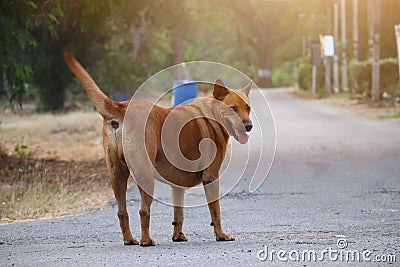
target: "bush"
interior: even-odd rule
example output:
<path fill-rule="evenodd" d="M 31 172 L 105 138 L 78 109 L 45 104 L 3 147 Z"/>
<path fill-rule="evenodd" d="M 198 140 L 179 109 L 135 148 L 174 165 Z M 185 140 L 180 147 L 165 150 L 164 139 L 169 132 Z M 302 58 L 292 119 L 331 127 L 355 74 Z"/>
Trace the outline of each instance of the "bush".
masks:
<path fill-rule="evenodd" d="M 286 63 L 276 68 L 272 71 L 272 82 L 274 87 L 277 87 L 288 86 L 292 85 L 295 79 L 294 80 L 293 68 L 293 64 L 291 61 L 290 63 Z"/>
<path fill-rule="evenodd" d="M 298 75 L 298 85 L 300 89 L 306 90 L 310 90 L 312 86 L 312 66 L 309 58 L 305 58 L 301 60 L 297 69 Z M 317 77 L 316 84 L 317 88 L 322 88 L 324 87 L 325 77 L 325 72 L 324 67 L 317 67 Z"/>
<path fill-rule="evenodd" d="M 312 68 L 310 63 L 308 62 L 303 62 L 299 64 L 298 69 L 298 84 L 299 88 L 305 90 L 307 90 L 312 87 L 311 86 L 312 80 L 311 82 L 312 76 L 311 78 L 312 72 Z"/>
<path fill-rule="evenodd" d="M 355 92 L 361 94 L 365 94 L 368 98 L 371 94 L 372 70 L 372 64 L 368 59 L 367 61 L 351 62 L 349 65 L 349 85 Z M 392 96 L 398 95 L 398 83 L 399 79 L 398 64 L 397 59 L 391 58 L 387 58 L 380 61 L 380 92 L 382 93 L 386 92 Z"/>

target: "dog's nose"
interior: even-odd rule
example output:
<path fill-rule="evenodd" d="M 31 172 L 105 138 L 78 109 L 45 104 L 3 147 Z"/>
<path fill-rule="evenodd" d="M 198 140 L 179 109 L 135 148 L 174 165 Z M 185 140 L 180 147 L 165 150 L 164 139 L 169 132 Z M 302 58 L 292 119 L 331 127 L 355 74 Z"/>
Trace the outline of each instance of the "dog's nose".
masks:
<path fill-rule="evenodd" d="M 253 122 L 247 121 L 245 123 L 244 121 L 244 126 L 247 132 L 250 132 L 253 126 L 252 123 Z"/>

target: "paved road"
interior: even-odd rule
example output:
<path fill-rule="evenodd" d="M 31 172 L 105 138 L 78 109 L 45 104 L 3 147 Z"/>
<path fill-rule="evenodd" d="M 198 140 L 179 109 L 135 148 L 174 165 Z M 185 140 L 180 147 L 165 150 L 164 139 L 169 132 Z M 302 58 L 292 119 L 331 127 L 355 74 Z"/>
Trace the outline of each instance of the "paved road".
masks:
<path fill-rule="evenodd" d="M 0 246 L 0 266 L 100 266 L 123 266 L 127 265 L 174 266 L 192 265 L 197 266 L 263 266 L 270 265 L 319 266 L 322 254 L 326 265 L 345 266 L 346 257 L 353 260 L 348 251 L 360 254 L 361 263 L 350 262 L 347 266 L 387 266 L 388 263 L 366 262 L 364 259 L 374 261 L 376 256 L 389 260 L 386 256 L 395 255 L 397 261 L 390 266 L 400 266 L 400 120 L 375 120 L 358 116 L 353 111 L 325 105 L 320 101 L 296 99 L 283 90 L 269 90 L 264 92 L 270 102 L 277 126 L 277 153 L 270 175 L 257 194 L 247 194 L 236 188 L 233 193 L 222 199 L 222 209 L 224 228 L 236 237 L 236 242 L 214 242 L 207 207 L 189 208 L 185 210 L 185 230 L 190 242 L 177 244 L 170 241 L 172 210 L 164 204 L 156 202 L 152 207 L 151 232 L 157 243 L 156 247 L 123 246 L 116 216 L 116 208 L 112 207 L 100 212 L 73 217 L 15 224 L 0 227 L 0 238 L 6 242 Z M 129 208 L 133 233 L 139 235 L 137 198 L 132 196 Z M 302 253 L 316 251 L 317 261 L 302 260 Z M 258 252 L 266 247 L 273 260 L 260 261 L 257 257 L 265 257 L 265 253 Z M 339 249 L 336 242 L 341 239 L 342 244 L 347 241 L 347 248 Z M 255 105 L 261 100 L 257 98 L 252 100 Z M 274 251 L 280 251 L 281 259 Z"/>

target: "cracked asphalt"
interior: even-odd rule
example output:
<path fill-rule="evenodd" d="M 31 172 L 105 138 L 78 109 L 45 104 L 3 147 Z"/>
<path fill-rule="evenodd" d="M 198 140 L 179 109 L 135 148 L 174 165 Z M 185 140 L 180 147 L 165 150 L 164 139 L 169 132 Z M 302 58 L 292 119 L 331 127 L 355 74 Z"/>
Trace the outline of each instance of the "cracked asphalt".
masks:
<path fill-rule="evenodd" d="M 400 266 L 400 119 L 378 120 L 359 115 L 352 109 L 330 106 L 318 100 L 304 100 L 293 97 L 284 89 L 272 89 L 263 91 L 270 104 L 276 122 L 277 142 L 276 156 L 270 174 L 256 194 L 246 193 L 246 182 L 242 182 L 221 200 L 223 228 L 237 239 L 233 242 L 215 242 L 207 208 L 203 206 L 185 209 L 184 233 L 189 237 L 189 242 L 175 243 L 171 242 L 172 226 L 172 209 L 159 201 L 152 204 L 151 233 L 157 243 L 156 247 L 123 246 L 115 206 L 111 205 L 106 210 L 83 215 L 0 226 L 0 239 L 5 243 L 0 246 L 0 266 L 125 266 L 129 265 L 166 266 L 321 266 Z M 128 193 L 131 228 L 134 235 L 138 237 L 140 233 L 138 212 L 139 206 L 137 191 L 133 187 Z M 316 258 L 307 259 L 300 256 L 303 252 L 315 251 Z M 360 259 L 344 256 L 349 251 L 361 254 Z M 262 105 L 262 99 L 251 96 L 252 105 Z M 344 243 L 345 247 L 338 247 L 338 240 Z M 336 250 L 337 254 L 328 253 Z"/>

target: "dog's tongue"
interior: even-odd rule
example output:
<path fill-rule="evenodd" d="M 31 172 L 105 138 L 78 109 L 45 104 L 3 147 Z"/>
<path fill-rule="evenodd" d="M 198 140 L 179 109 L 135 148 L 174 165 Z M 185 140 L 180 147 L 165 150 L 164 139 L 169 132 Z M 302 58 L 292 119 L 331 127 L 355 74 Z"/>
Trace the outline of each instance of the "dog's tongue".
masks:
<path fill-rule="evenodd" d="M 242 144 L 246 144 L 248 141 L 249 137 L 245 132 L 241 132 L 235 129 L 235 134 L 237 135 L 239 143 Z"/>

